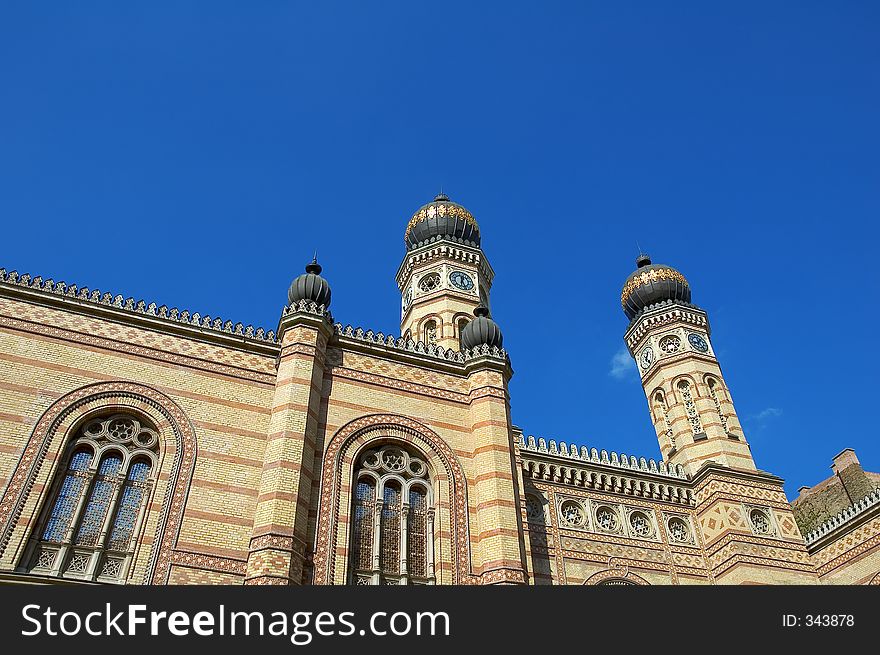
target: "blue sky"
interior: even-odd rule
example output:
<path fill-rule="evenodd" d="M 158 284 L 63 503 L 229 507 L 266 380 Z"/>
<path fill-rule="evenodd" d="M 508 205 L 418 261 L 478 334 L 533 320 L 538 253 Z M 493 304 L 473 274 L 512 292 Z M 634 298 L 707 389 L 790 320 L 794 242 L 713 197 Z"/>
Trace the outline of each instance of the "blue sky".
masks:
<path fill-rule="evenodd" d="M 409 215 L 441 189 L 473 211 L 482 228 L 484 248 L 497 273 L 492 302 L 516 371 L 511 386 L 513 419 L 526 433 L 650 457 L 660 454 L 635 370 L 621 354 L 627 322 L 618 304 L 621 285 L 633 268 L 638 244 L 658 261 L 678 267 L 691 281 L 694 301 L 709 312 L 717 352 L 758 466 L 786 478 L 788 495 L 827 476 L 832 455 L 854 446 L 866 468 L 880 471 L 877 419 L 878 229 L 880 5 L 871 2 L 725 3 L 684 2 L 398 3 L 158 2 L 5 3 L 0 11 L 0 214 L 5 228 L 0 266 L 274 329 L 289 285 L 316 248 L 333 290 L 333 315 L 342 322 L 397 334 L 399 298 L 393 276 L 404 253 L 403 232 Z"/>

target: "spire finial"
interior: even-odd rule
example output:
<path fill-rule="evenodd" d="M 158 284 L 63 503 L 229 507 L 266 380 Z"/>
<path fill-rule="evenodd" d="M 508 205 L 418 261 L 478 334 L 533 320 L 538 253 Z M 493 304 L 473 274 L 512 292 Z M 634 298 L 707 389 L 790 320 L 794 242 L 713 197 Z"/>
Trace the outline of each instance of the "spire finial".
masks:
<path fill-rule="evenodd" d="M 307 273 L 312 273 L 318 275 L 322 272 L 322 267 L 318 264 L 317 259 L 317 250 L 315 250 L 312 262 L 308 264 L 305 268 Z"/>
<path fill-rule="evenodd" d="M 645 253 L 640 251 L 640 253 L 636 260 L 637 268 L 641 268 L 649 265 L 652 263 L 649 255 Z"/>

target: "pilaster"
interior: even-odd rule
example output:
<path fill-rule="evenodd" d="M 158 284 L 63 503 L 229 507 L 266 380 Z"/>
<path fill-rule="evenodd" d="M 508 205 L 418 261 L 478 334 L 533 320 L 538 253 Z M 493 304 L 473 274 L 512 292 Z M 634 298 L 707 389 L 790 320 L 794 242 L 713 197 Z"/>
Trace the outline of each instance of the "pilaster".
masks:
<path fill-rule="evenodd" d="M 323 309 L 301 303 L 299 307 L 286 309 L 278 330 L 281 347 L 278 361 L 277 376 L 251 540 L 245 584 L 303 584 L 308 579 L 308 513 L 314 477 L 317 473 L 314 460 L 327 344 L 332 332 L 332 324 Z"/>
<path fill-rule="evenodd" d="M 468 363 L 468 378 L 470 385 L 470 411 L 472 427 L 472 467 L 474 498 L 471 509 L 476 515 L 477 533 L 471 535 L 474 573 L 481 584 L 524 584 L 526 580 L 525 554 L 522 539 L 523 528 L 520 513 L 521 490 L 515 460 L 515 448 L 509 409 L 508 383 L 511 372 L 507 362 L 491 357 L 480 357 Z"/>

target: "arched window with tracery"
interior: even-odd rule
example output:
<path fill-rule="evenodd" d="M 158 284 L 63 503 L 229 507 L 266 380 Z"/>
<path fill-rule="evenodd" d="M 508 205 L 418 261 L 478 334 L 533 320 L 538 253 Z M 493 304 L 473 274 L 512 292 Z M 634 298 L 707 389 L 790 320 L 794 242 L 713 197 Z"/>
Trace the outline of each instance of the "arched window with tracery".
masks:
<path fill-rule="evenodd" d="M 697 410 L 693 396 L 692 389 L 690 381 L 684 379 L 679 381 L 677 385 L 683 401 L 687 417 L 691 426 L 694 435 L 703 435 L 704 432 L 698 410 Z"/>
<path fill-rule="evenodd" d="M 434 584 L 433 533 L 433 496 L 428 467 L 421 456 L 395 444 L 387 444 L 362 453 L 357 461 L 353 478 L 355 482 L 352 504 L 352 514 L 350 583 L 358 585 L 387 584 Z"/>
<path fill-rule="evenodd" d="M 70 454 L 52 486 L 52 494 L 28 549 L 24 570 L 40 575 L 110 582 L 124 581 L 133 556 L 135 537 L 142 524 L 156 466 L 159 439 L 156 431 L 132 415 L 119 414 L 90 420 L 80 429 L 68 450 Z"/>
<path fill-rule="evenodd" d="M 676 449 L 676 444 L 673 430 L 669 415 L 669 411 L 668 406 L 664 392 L 658 389 L 654 394 L 655 413 L 658 417 L 662 416 L 663 422 L 662 426 L 666 437 L 672 449 Z"/>
<path fill-rule="evenodd" d="M 714 403 L 722 428 L 726 435 L 732 436 L 729 427 L 727 418 L 722 408 L 719 393 L 721 386 L 717 379 L 711 377 L 707 377 L 706 382 L 710 397 L 711 397 Z"/>
<path fill-rule="evenodd" d="M 426 345 L 435 344 L 437 340 L 437 331 L 438 329 L 436 320 L 431 320 L 425 323 L 424 332 L 424 342 Z"/>

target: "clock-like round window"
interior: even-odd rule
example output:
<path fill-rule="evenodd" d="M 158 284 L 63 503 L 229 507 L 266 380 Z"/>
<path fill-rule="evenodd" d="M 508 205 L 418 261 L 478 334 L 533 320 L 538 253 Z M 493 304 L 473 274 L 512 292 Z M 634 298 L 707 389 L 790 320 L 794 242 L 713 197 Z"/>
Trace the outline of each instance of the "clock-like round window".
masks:
<path fill-rule="evenodd" d="M 688 340 L 692 347 L 696 350 L 704 353 L 708 351 L 708 344 L 704 338 L 700 334 L 694 333 L 690 333 L 688 336 Z"/>
<path fill-rule="evenodd" d="M 618 520 L 617 513 L 612 508 L 605 506 L 597 508 L 596 515 L 596 523 L 599 528 L 605 531 L 614 532 L 618 530 Z"/>
<path fill-rule="evenodd" d="M 684 520 L 678 517 L 674 517 L 669 519 L 667 524 L 669 537 L 671 541 L 681 543 L 686 543 L 691 541 L 691 537 L 690 528 Z"/>
<path fill-rule="evenodd" d="M 449 277 L 450 283 L 457 288 L 466 291 L 470 291 L 475 287 L 473 279 L 466 273 L 459 271 L 453 271 Z"/>
<path fill-rule="evenodd" d="M 651 521 L 645 513 L 639 511 L 635 511 L 630 514 L 629 519 L 630 529 L 633 534 L 640 537 L 649 537 L 653 532 Z"/>
<path fill-rule="evenodd" d="M 585 514 L 581 504 L 572 500 L 564 500 L 560 506 L 560 514 L 562 519 L 566 524 L 574 526 L 580 526 L 584 524 L 585 520 Z"/>
<path fill-rule="evenodd" d="M 427 292 L 433 291 L 440 287 L 441 280 L 439 273 L 431 273 L 421 278 L 419 282 L 419 287 L 422 291 Z"/>
<path fill-rule="evenodd" d="M 669 335 L 662 338 L 659 343 L 659 348 L 666 353 L 675 353 L 681 349 L 681 339 L 675 335 Z"/>

